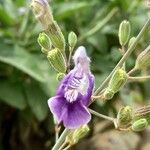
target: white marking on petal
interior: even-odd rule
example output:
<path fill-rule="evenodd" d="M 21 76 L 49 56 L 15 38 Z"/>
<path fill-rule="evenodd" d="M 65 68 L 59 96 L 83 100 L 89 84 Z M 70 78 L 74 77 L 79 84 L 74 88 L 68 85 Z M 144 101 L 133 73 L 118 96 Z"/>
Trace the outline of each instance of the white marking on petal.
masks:
<path fill-rule="evenodd" d="M 89 85 L 89 81 L 87 77 L 87 76 L 84 75 L 83 79 L 82 79 L 79 87 L 78 88 L 78 92 L 79 92 L 83 95 L 87 94 L 87 92 Z"/>
<path fill-rule="evenodd" d="M 86 75 L 85 73 L 83 76 L 83 78 L 78 78 L 80 79 L 74 78 L 73 78 L 68 86 L 65 90 L 65 92 L 64 96 L 68 102 L 72 102 L 76 101 L 79 93 L 83 95 L 87 94 L 87 92 L 89 85 L 89 81 L 87 76 Z"/>
<path fill-rule="evenodd" d="M 78 95 L 78 91 L 74 89 L 68 89 L 65 93 L 64 97 L 65 97 L 68 102 L 71 102 L 76 101 Z"/>

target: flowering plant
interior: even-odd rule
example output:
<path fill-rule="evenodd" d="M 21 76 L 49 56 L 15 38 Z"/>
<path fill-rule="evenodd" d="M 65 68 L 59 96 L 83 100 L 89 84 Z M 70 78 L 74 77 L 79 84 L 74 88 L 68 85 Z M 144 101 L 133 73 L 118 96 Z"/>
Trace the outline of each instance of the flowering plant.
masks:
<path fill-rule="evenodd" d="M 130 22 L 125 20 L 120 24 L 118 36 L 121 47 L 120 52 L 122 55 L 122 57 L 108 77 L 104 81 L 98 89 L 93 92 L 94 88 L 94 76 L 90 70 L 90 59 L 87 55 L 85 47 L 81 46 L 76 49 L 73 56 L 74 64 L 74 68 L 71 70 L 70 63 L 73 52 L 77 42 L 77 37 L 74 32 L 70 32 L 68 38 L 69 52 L 69 56 L 67 59 L 66 50 L 66 42 L 61 30 L 57 23 L 54 19 L 50 8 L 46 0 L 33 0 L 32 4 L 32 8 L 35 16 L 43 26 L 44 32 L 39 35 L 38 40 L 40 46 L 43 53 L 47 55 L 47 57 L 51 65 L 58 73 L 58 79 L 61 80 L 55 95 L 48 100 L 48 105 L 54 117 L 55 122 L 58 127 L 62 123 L 65 128 L 66 128 L 59 138 L 54 146 L 52 150 L 56 150 L 65 148 L 66 150 L 72 145 L 76 143 L 88 130 L 87 124 L 91 119 L 91 113 L 97 116 L 102 118 L 107 119 L 113 122 L 116 129 L 130 131 L 128 130 L 137 131 L 141 131 L 145 129 L 149 124 L 150 110 L 148 105 L 135 111 L 131 106 L 122 107 L 119 111 L 116 118 L 109 117 L 98 113 L 87 107 L 97 99 L 105 101 L 113 98 L 114 94 L 118 92 L 128 81 L 138 81 L 150 79 L 149 75 L 135 77 L 131 76 L 136 70 L 141 70 L 150 67 L 150 46 L 147 47 L 137 58 L 135 65 L 133 69 L 127 72 L 126 69 L 126 61 L 136 46 L 138 42 L 141 38 L 150 25 L 150 18 L 146 23 L 136 38 L 134 37 L 130 38 Z M 94 31 L 91 31 L 83 36 L 88 36 Z M 118 10 L 115 8 L 114 12 Z M 84 39 L 84 37 L 79 38 Z"/>

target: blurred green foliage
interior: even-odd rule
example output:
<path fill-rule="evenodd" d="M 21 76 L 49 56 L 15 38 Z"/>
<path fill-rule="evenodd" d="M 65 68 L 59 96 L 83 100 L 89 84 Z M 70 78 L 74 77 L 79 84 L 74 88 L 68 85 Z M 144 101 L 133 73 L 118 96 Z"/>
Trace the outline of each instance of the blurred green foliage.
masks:
<path fill-rule="evenodd" d="M 0 3 L 0 149 L 33 149 L 47 149 L 54 143 L 54 127 L 52 117 L 48 110 L 47 102 L 48 98 L 54 94 L 57 85 L 56 74 L 51 68 L 48 62 L 40 51 L 40 47 L 37 42 L 37 36 L 43 30 L 34 17 L 29 6 L 31 1 L 27 0 L 1 0 Z M 118 37 L 118 30 L 120 22 L 125 19 L 129 20 L 131 23 L 131 37 L 136 36 L 144 24 L 148 16 L 148 6 L 146 6 L 146 1 L 140 0 L 91 0 L 54 0 L 49 3 L 52 8 L 54 16 L 61 28 L 64 34 L 66 39 L 70 31 L 74 31 L 78 36 L 78 45 L 84 45 L 87 49 L 92 61 L 91 68 L 96 77 L 96 86 L 97 88 L 106 76 L 110 72 L 121 57 L 118 48 L 120 47 Z M 146 103 L 150 95 L 149 92 L 150 86 L 149 81 L 145 83 L 134 83 L 132 86 L 128 85 L 122 90 L 117 98 L 122 99 L 122 103 L 132 105 L 136 103 Z M 132 55 L 127 62 L 127 68 L 128 70 L 134 66 L 136 56 L 141 51 L 149 44 L 150 32 L 147 32 Z M 108 113 L 110 109 L 114 111 L 114 104 L 111 102 L 104 104 L 104 107 L 99 101 L 95 106 L 98 110 L 104 113 Z"/>

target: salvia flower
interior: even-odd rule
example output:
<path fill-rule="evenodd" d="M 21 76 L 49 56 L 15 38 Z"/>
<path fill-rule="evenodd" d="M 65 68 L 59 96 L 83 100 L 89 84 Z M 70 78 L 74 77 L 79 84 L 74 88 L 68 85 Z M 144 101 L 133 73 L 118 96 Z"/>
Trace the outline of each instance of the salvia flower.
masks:
<path fill-rule="evenodd" d="M 66 128 L 73 129 L 80 127 L 82 125 L 86 124 L 90 121 L 91 117 L 91 115 L 88 110 L 87 107 L 89 105 L 94 85 L 94 77 L 90 71 L 90 60 L 86 53 L 85 47 L 81 46 L 76 51 L 73 57 L 75 65 L 74 69 L 69 72 L 63 79 L 60 84 L 57 90 L 56 95 L 48 100 L 48 104 L 50 109 L 58 123 L 64 122 L 63 123 Z"/>

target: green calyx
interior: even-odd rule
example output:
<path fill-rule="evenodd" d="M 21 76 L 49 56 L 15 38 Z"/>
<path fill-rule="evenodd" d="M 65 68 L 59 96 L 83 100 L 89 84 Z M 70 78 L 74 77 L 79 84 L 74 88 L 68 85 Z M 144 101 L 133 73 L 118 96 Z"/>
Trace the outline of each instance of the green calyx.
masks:
<path fill-rule="evenodd" d="M 144 118 L 142 119 L 140 119 L 136 121 L 132 124 L 132 127 L 131 127 L 133 131 L 138 132 L 144 130 L 148 125 L 148 123 L 146 119 Z"/>
<path fill-rule="evenodd" d="M 144 69 L 150 67 L 150 46 L 148 46 L 145 50 L 141 52 L 137 58 L 135 66 L 135 68 L 140 69 Z"/>
<path fill-rule="evenodd" d="M 118 113 L 117 116 L 117 123 L 119 127 L 128 127 L 130 125 L 133 118 L 133 110 L 130 106 L 126 106 L 126 107 L 121 108 Z"/>
<path fill-rule="evenodd" d="M 121 45 L 121 46 L 125 46 L 125 45 L 128 41 L 129 40 L 130 32 L 131 29 L 129 21 L 123 20 L 125 21 L 122 21 L 119 27 L 119 31 L 118 35 L 119 37 L 119 41 Z"/>
<path fill-rule="evenodd" d="M 124 69 L 119 68 L 117 69 L 116 70 L 112 76 L 108 85 L 109 90 L 110 89 L 115 93 L 119 91 L 124 85 L 126 82 L 128 78 L 128 76 Z"/>
<path fill-rule="evenodd" d="M 74 32 L 70 32 L 68 36 L 68 42 L 70 47 L 74 48 L 77 42 L 77 37 L 75 33 Z"/>
<path fill-rule="evenodd" d="M 66 50 L 65 49 L 65 40 L 64 36 L 61 31 L 61 30 L 56 21 L 52 21 L 54 22 L 49 25 L 47 30 L 46 31 L 46 32 L 49 37 L 51 41 L 53 46 L 56 48 L 60 49 L 62 51 Z"/>
<path fill-rule="evenodd" d="M 48 52 L 47 57 L 50 63 L 55 70 L 61 73 L 65 73 L 67 68 L 66 65 L 66 63 L 63 55 L 59 49 L 55 48 L 56 49 L 52 49 L 52 50 Z"/>
<path fill-rule="evenodd" d="M 44 53 L 46 53 L 51 49 L 52 45 L 49 37 L 43 32 L 44 33 L 40 33 L 38 38 L 38 42 L 41 47 L 42 50 L 40 50 Z"/>

